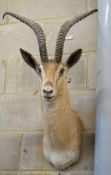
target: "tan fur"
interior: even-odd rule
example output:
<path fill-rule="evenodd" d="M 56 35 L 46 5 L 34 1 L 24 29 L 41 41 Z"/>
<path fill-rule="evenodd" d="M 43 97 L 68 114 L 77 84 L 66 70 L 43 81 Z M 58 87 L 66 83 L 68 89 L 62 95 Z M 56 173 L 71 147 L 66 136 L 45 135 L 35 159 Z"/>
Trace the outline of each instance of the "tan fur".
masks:
<path fill-rule="evenodd" d="M 44 138 L 43 142 L 44 154 L 47 159 L 57 168 L 60 169 L 64 169 L 74 163 L 78 160 L 80 156 L 81 140 L 81 128 L 80 121 L 76 113 L 74 113 L 71 109 L 66 81 L 65 80 L 65 75 L 60 79 L 58 81 L 58 73 L 61 66 L 63 65 L 59 64 L 52 63 L 48 64 L 44 64 L 42 68 L 43 70 L 44 68 L 44 74 L 42 78 L 42 88 L 43 88 L 46 82 L 49 81 L 53 83 L 55 91 L 56 91 L 55 96 L 51 99 L 48 100 L 41 96 L 41 107 L 43 116 L 44 126 Z"/>

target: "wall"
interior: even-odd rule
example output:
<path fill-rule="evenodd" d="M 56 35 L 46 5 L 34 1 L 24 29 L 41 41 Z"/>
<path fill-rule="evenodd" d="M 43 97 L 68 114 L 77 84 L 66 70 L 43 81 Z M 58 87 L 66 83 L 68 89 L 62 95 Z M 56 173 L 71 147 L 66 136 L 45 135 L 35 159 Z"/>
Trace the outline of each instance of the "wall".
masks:
<path fill-rule="evenodd" d="M 38 61 L 39 60 L 39 56 L 37 44 L 35 36 L 32 31 L 28 27 L 16 20 L 10 17 L 6 17 L 3 21 L 2 16 L 5 11 L 12 11 L 27 17 L 36 21 L 42 26 L 45 32 L 50 58 L 53 57 L 57 32 L 61 24 L 66 20 L 95 8 L 97 4 L 96 0 L 42 0 L 0 0 L 0 175 L 27 175 L 31 174 L 40 175 L 57 175 L 59 172 L 54 169 L 45 159 L 42 152 L 42 140 L 43 136 L 42 127 L 42 122 L 40 109 L 39 90 L 39 86 L 37 77 L 34 71 L 27 66 L 23 61 L 19 52 L 19 48 L 25 49 L 37 56 Z M 84 125 L 83 134 L 83 141 L 82 156 L 80 162 L 71 168 L 71 169 L 61 173 L 63 175 L 70 173 L 72 175 L 91 175 L 93 168 L 93 149 L 94 141 L 95 119 L 95 105 L 96 69 L 96 48 L 97 14 L 94 14 L 72 28 L 68 34 L 74 36 L 73 40 L 68 40 L 65 42 L 64 55 L 64 61 L 68 55 L 76 49 L 81 48 L 83 49 L 82 58 L 70 72 L 68 77 L 72 80 L 68 85 L 70 93 L 72 108 L 78 112 Z"/>

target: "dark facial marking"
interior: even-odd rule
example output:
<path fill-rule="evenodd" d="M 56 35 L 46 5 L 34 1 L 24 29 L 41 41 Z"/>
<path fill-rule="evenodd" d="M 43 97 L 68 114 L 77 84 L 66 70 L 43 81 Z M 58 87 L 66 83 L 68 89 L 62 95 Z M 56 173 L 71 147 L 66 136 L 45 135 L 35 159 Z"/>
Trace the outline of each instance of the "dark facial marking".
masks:
<path fill-rule="evenodd" d="M 62 76 L 64 72 L 64 68 L 61 68 L 59 74 L 60 78 Z"/>

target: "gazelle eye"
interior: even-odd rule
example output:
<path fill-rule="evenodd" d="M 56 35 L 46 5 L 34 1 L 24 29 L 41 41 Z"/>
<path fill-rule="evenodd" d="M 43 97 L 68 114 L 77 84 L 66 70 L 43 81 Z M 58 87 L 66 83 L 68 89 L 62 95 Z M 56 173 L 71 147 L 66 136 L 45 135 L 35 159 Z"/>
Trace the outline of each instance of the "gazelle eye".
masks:
<path fill-rule="evenodd" d="M 64 68 L 61 68 L 59 74 L 59 76 L 62 76 L 64 72 Z"/>
<path fill-rule="evenodd" d="M 38 72 L 39 75 L 41 75 L 41 68 L 39 67 L 37 72 Z"/>

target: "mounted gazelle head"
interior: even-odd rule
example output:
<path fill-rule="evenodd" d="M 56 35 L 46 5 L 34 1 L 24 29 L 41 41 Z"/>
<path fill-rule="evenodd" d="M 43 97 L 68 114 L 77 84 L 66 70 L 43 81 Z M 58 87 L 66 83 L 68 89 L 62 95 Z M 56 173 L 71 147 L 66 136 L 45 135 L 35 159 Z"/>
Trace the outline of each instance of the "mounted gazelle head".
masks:
<path fill-rule="evenodd" d="M 67 70 L 73 66 L 79 59 L 81 55 L 82 51 L 82 49 L 79 49 L 73 52 L 67 59 L 66 63 L 63 64 L 62 61 L 63 50 L 65 38 L 67 33 L 72 26 L 88 16 L 97 11 L 98 10 L 93 10 L 89 12 L 74 19 L 70 20 L 66 22 L 62 25 L 58 34 L 57 40 L 56 44 L 55 57 L 53 60 L 49 60 L 48 57 L 45 37 L 42 28 L 36 23 L 24 17 L 22 17 L 18 15 L 11 12 L 6 12 L 3 17 L 3 19 L 6 15 L 10 15 L 16 18 L 30 27 L 34 32 L 37 38 L 39 46 L 40 55 L 41 59 L 41 63 L 38 63 L 34 57 L 29 53 L 26 51 L 22 49 L 20 49 L 21 54 L 24 60 L 28 65 L 34 69 L 39 76 L 41 80 L 42 84 L 42 86 L 41 90 L 42 94 L 45 98 L 49 98 L 57 96 L 60 91 L 60 89 L 66 76 Z"/>

